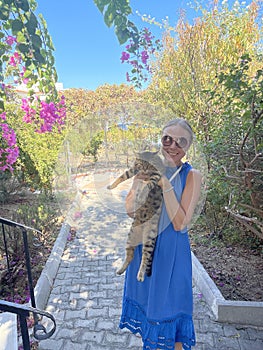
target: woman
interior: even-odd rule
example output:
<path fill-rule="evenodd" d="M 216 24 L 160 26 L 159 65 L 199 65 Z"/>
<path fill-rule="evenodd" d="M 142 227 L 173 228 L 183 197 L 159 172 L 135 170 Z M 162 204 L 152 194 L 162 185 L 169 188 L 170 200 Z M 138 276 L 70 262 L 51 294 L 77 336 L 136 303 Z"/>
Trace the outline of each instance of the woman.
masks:
<path fill-rule="evenodd" d="M 135 250 L 134 258 L 129 266 L 126 273 L 123 300 L 123 308 L 120 323 L 120 328 L 127 328 L 134 333 L 139 333 L 142 337 L 143 349 L 174 349 L 178 350 L 189 349 L 195 344 L 195 336 L 192 315 L 193 304 L 192 285 L 192 270 L 190 245 L 186 226 L 190 223 L 194 210 L 199 198 L 201 185 L 201 174 L 190 166 L 188 162 L 183 163 L 182 160 L 193 139 L 193 133 L 189 124 L 183 119 L 174 119 L 164 126 L 162 137 L 162 152 L 165 158 L 166 172 L 159 183 L 163 191 L 163 207 L 159 222 L 158 235 L 153 258 L 152 275 L 145 278 L 144 282 L 138 282 L 136 278 L 141 259 L 142 248 L 140 244 Z M 134 201 L 134 194 L 139 183 L 142 179 L 137 176 L 134 181 L 132 188 L 127 197 L 126 202 L 127 213 L 132 217 Z"/>

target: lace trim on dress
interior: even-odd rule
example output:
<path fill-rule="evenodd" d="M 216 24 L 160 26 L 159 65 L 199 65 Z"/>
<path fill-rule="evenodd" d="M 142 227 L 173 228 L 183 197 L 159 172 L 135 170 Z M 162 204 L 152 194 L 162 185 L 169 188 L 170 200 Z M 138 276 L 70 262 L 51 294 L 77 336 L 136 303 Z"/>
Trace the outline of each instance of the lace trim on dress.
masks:
<path fill-rule="evenodd" d="M 165 349 L 174 350 L 175 342 L 182 342 L 184 350 L 190 350 L 195 344 L 195 336 L 192 316 L 181 313 L 176 315 L 174 318 L 157 321 L 147 319 L 144 311 L 136 302 L 129 299 L 125 299 L 123 307 L 123 313 L 120 322 L 120 329 L 127 328 L 134 334 L 138 333 L 141 335 L 143 342 L 143 350 Z"/>

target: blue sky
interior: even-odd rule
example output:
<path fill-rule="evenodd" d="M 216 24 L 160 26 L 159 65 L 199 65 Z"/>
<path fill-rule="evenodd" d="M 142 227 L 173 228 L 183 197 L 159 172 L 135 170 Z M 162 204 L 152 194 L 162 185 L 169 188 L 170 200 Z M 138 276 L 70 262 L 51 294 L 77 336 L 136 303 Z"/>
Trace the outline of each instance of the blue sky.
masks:
<path fill-rule="evenodd" d="M 58 81 L 63 83 L 64 88 L 81 88 L 95 90 L 97 87 L 106 83 L 111 84 L 117 84 L 126 83 L 125 73 L 130 67 L 126 64 L 121 64 L 120 58 L 123 47 L 120 46 L 116 37 L 113 28 L 108 28 L 105 24 L 102 16 L 92 0 L 65 0 L 61 1 L 55 0 L 38 0 L 38 7 L 37 12 L 42 13 L 47 23 L 49 32 L 52 38 L 55 49 L 55 53 L 56 67 L 58 75 Z M 191 18 L 194 14 L 188 6 L 189 0 L 131 0 L 131 6 L 134 12 L 137 10 L 142 14 L 146 14 L 156 18 L 160 22 L 168 15 L 171 26 L 177 22 L 179 15 L 179 10 L 185 8 Z M 130 19 L 140 27 L 147 26 L 154 32 L 156 37 L 161 35 L 161 31 L 156 26 L 144 24 L 137 14 Z"/>

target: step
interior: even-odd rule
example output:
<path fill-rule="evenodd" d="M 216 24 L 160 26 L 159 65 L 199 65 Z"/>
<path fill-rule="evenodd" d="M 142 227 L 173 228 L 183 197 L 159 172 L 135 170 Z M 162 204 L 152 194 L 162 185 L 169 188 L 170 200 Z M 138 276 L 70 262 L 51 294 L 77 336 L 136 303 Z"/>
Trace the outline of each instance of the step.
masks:
<path fill-rule="evenodd" d="M 0 350 L 16 350 L 18 349 L 17 336 L 17 318 L 16 314 L 9 313 L 7 312 L 3 312 L 5 313 L 0 313 Z"/>

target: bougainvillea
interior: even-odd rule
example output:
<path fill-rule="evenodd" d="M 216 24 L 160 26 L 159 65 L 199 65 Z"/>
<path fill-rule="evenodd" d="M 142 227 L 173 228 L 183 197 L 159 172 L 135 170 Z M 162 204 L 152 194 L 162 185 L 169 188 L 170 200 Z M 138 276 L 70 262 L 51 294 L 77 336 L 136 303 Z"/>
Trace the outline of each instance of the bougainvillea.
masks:
<path fill-rule="evenodd" d="M 13 171 L 13 167 L 12 166 L 16 161 L 19 155 L 19 149 L 17 145 L 16 135 L 13 129 L 5 122 L 6 120 L 6 113 L 1 113 L 0 116 L 0 130 L 1 134 L 0 145 L 0 171 L 4 171 L 8 170 Z"/>
<path fill-rule="evenodd" d="M 21 108 L 25 113 L 23 119 L 25 123 L 35 124 L 36 126 L 35 132 L 40 133 L 51 132 L 56 125 L 58 131 L 61 131 L 61 127 L 65 124 L 66 110 L 65 101 L 65 97 L 63 95 L 58 103 L 42 101 L 39 99 L 35 99 L 32 104 L 30 98 L 22 99 L 22 104 Z"/>
<path fill-rule="evenodd" d="M 153 55 L 156 51 L 160 50 L 161 46 L 160 40 L 155 38 L 148 28 L 143 28 L 138 34 L 130 39 L 128 45 L 124 46 L 126 50 L 122 52 L 121 59 L 121 63 L 127 63 L 131 65 L 131 72 L 126 74 L 126 80 L 134 84 L 136 88 L 141 88 L 143 83 L 147 81 L 150 73 L 151 75 L 151 67 L 149 63 L 149 60 Z"/>
<path fill-rule="evenodd" d="M 14 164 L 19 155 L 19 151 L 16 142 L 18 135 L 15 134 L 16 127 L 12 121 L 12 115 L 9 115 L 9 105 L 18 102 L 14 92 L 22 86 L 30 97 L 30 101 L 34 99 L 34 95 L 38 92 L 45 100 L 34 105 L 35 110 L 35 114 L 34 118 L 31 122 L 36 124 L 35 131 L 39 133 L 52 132 L 54 125 L 57 125 L 56 131 L 63 125 L 65 117 L 65 105 L 64 100 L 58 102 L 58 96 L 55 85 L 57 78 L 54 62 L 53 52 L 54 50 L 52 40 L 48 32 L 46 23 L 42 15 L 35 14 L 37 3 L 35 0 L 25 0 L 21 1 L 11 0 L 6 1 L 0 1 L 1 6 L 0 35 L 0 112 L 1 116 L 0 123 L 0 169 L 2 172 L 7 171 L 13 171 Z M 18 123 L 24 123 L 21 121 L 17 120 Z M 20 147 L 22 145 L 18 139 Z M 17 117 L 21 114 L 18 112 Z M 29 119 L 27 115 L 27 123 Z M 32 117 L 32 111 L 30 111 Z"/>

